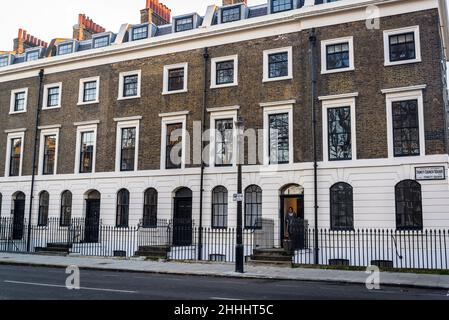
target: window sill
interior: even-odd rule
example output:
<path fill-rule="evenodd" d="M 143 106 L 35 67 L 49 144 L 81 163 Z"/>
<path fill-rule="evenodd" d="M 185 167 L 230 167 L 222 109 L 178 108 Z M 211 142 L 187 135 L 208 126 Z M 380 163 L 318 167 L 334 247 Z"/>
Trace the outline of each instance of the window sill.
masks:
<path fill-rule="evenodd" d="M 293 76 L 283 76 L 285 77 L 269 78 L 265 78 L 263 79 L 263 83 L 270 82 L 279 81 L 288 80 L 292 80 L 293 78 Z"/>
<path fill-rule="evenodd" d="M 321 74 L 330 74 L 343 72 L 354 71 L 355 69 L 354 67 L 350 67 L 348 68 L 334 69 L 330 70 L 324 69 L 321 70 Z"/>
<path fill-rule="evenodd" d="M 42 110 L 50 110 L 55 109 L 59 109 L 62 107 L 59 105 L 57 106 L 47 107 L 43 107 Z"/>
<path fill-rule="evenodd" d="M 395 62 L 387 61 L 384 64 L 384 66 L 392 66 L 399 65 L 410 64 L 419 63 L 423 61 L 419 58 L 419 59 L 408 60 L 396 61 Z"/>
<path fill-rule="evenodd" d="M 238 86 L 238 83 L 230 83 L 228 84 L 221 84 L 219 85 L 215 84 L 211 85 L 210 89 L 224 88 Z"/>
<path fill-rule="evenodd" d="M 117 100 L 119 101 L 126 100 L 139 99 L 142 97 L 139 95 L 135 96 L 125 97 L 118 97 Z"/>
<path fill-rule="evenodd" d="M 189 91 L 186 89 L 181 89 L 183 90 L 169 91 L 163 91 L 162 94 L 163 95 L 180 94 L 178 93 L 186 93 Z"/>
<path fill-rule="evenodd" d="M 81 106 L 85 105 L 98 104 L 99 102 L 99 100 L 95 100 L 97 101 L 82 102 L 78 102 L 78 104 L 76 105 Z"/>
<path fill-rule="evenodd" d="M 11 111 L 10 110 L 9 115 L 19 114 L 26 113 L 26 110 L 22 111 Z"/>

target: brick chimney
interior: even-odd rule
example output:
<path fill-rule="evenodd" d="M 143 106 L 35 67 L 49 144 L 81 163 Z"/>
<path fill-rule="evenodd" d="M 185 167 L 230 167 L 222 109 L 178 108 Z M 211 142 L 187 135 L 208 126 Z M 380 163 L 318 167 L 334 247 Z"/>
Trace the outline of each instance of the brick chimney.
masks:
<path fill-rule="evenodd" d="M 78 20 L 78 24 L 74 25 L 73 30 L 73 39 L 80 41 L 84 40 L 91 39 L 93 34 L 105 32 L 107 30 L 106 29 L 99 25 L 95 23 L 88 17 L 84 14 L 79 14 Z"/>
<path fill-rule="evenodd" d="M 235 4 L 244 3 L 246 6 L 247 4 L 247 0 L 223 0 L 222 3 L 223 6 Z"/>
<path fill-rule="evenodd" d="M 146 0 L 146 8 L 141 10 L 141 23 L 152 23 L 156 25 L 162 25 L 169 24 L 171 19 L 171 11 L 168 7 L 161 3 L 159 3 L 159 0 Z"/>
<path fill-rule="evenodd" d="M 19 54 L 24 53 L 26 49 L 36 47 L 47 47 L 48 43 L 42 40 L 27 33 L 27 31 L 23 29 L 19 29 L 18 32 L 18 36 L 14 41 L 14 51 Z"/>

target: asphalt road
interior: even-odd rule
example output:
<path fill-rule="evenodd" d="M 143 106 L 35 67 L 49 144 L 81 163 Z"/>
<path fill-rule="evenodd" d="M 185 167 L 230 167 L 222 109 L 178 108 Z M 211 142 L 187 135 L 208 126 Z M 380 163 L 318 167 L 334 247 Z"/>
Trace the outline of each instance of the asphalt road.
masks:
<path fill-rule="evenodd" d="M 0 265 L 0 299 L 6 300 L 13 299 L 31 299 L 72 300 L 85 299 L 92 300 L 101 299 L 112 300 L 116 299 L 133 300 L 149 299 L 154 300 L 226 300 L 241 299 L 259 300 L 268 299 L 277 300 L 320 299 L 449 299 L 448 292 L 440 290 L 402 288 L 392 287 L 384 287 L 375 291 L 368 290 L 362 285 L 350 285 L 326 283 L 295 281 L 264 280 L 167 275 L 121 272 L 80 270 L 80 290 L 68 290 L 65 286 L 67 275 L 64 269 L 6 265 Z"/>

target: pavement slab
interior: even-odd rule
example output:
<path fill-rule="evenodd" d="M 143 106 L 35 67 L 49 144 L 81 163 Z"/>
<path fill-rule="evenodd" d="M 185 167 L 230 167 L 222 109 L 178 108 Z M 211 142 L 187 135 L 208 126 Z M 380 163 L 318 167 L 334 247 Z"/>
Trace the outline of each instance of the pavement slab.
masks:
<path fill-rule="evenodd" d="M 122 258 L 111 258 L 76 256 L 48 256 L 32 254 L 0 253 L 0 264 L 8 264 L 55 267 L 66 267 L 70 265 L 75 265 L 82 269 L 118 271 L 126 271 L 183 275 L 210 276 L 240 278 L 249 278 L 304 281 L 316 281 L 340 283 L 365 284 L 368 274 L 363 271 L 355 271 L 301 268 L 285 268 L 260 266 L 245 266 L 245 274 L 234 273 L 234 265 L 227 263 L 162 262 L 150 261 L 137 258 L 126 259 Z M 449 289 L 449 275 L 403 273 L 389 272 L 380 272 L 380 285 L 417 287 L 418 288 Z"/>

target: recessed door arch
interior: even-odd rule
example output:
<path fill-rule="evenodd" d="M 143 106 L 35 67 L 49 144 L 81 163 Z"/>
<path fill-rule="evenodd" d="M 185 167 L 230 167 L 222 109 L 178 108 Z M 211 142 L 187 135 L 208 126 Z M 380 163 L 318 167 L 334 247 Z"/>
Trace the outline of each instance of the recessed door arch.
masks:
<path fill-rule="evenodd" d="M 20 191 L 15 192 L 12 197 L 13 203 L 13 221 L 12 240 L 19 240 L 23 239 L 24 231 L 25 204 L 26 197 L 24 193 Z"/>
<path fill-rule="evenodd" d="M 100 218 L 101 196 L 100 192 L 96 190 L 90 190 L 85 193 L 86 208 L 85 219 L 85 223 L 84 242 L 93 243 L 97 243 L 99 240 Z"/>
<path fill-rule="evenodd" d="M 190 246 L 192 243 L 193 221 L 192 218 L 192 192 L 189 188 L 183 187 L 176 190 L 174 194 L 174 201 L 173 224 L 173 246 Z"/>

